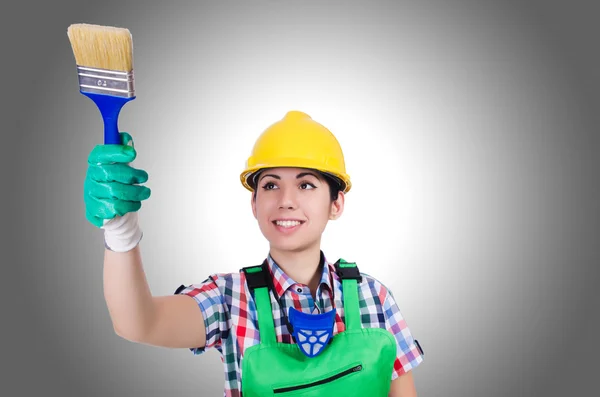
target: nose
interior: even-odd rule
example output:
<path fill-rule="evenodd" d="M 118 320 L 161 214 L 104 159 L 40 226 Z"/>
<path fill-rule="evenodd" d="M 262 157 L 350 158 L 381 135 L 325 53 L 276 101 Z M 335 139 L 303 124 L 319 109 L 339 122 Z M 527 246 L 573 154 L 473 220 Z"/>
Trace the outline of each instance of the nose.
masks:
<path fill-rule="evenodd" d="M 281 187 L 280 192 L 279 209 L 295 209 L 297 205 L 296 200 L 294 189 L 285 187 Z"/>

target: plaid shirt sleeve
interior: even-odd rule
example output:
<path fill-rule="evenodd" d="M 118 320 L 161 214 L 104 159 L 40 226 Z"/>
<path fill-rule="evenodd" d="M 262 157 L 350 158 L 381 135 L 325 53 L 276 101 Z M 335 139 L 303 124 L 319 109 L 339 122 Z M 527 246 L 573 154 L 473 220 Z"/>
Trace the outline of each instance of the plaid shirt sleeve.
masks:
<path fill-rule="evenodd" d="M 217 274 L 211 276 L 200 284 L 193 284 L 177 291 L 176 293 L 191 296 L 197 302 L 202 314 L 206 331 L 206 343 L 205 347 L 189 348 L 196 355 L 202 354 L 208 349 L 215 348 L 221 352 L 222 333 L 226 331 L 228 322 L 228 312 L 222 292 L 218 285 L 219 277 Z"/>
<path fill-rule="evenodd" d="M 378 282 L 380 289 L 379 294 L 383 307 L 386 329 L 394 335 L 397 343 L 397 356 L 394 365 L 394 369 L 392 373 L 392 381 L 407 372 L 416 367 L 423 361 L 422 352 L 419 345 L 414 339 L 407 325 L 391 292 L 384 286 Z"/>

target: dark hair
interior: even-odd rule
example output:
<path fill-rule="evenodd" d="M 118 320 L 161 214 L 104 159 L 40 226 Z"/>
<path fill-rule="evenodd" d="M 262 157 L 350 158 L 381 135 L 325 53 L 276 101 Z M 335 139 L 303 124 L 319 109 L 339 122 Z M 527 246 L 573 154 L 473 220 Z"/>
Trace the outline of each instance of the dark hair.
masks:
<path fill-rule="evenodd" d="M 330 174 L 321 171 L 315 170 L 325 181 L 329 187 L 330 195 L 330 201 L 333 202 L 338 198 L 339 192 L 345 190 L 345 183 L 340 179 Z M 265 170 L 261 170 L 251 175 L 248 178 L 248 183 L 253 190 L 253 198 L 255 201 L 257 192 L 256 186 L 256 182 L 260 174 Z"/>

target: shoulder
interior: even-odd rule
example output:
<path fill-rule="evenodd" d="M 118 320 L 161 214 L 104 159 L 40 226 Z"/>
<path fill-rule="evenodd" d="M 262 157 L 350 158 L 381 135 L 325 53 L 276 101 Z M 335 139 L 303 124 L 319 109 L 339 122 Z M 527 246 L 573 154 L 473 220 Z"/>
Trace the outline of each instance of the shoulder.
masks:
<path fill-rule="evenodd" d="M 385 285 L 380 280 L 375 277 L 361 271 L 362 281 L 360 285 L 363 292 L 367 291 L 375 297 L 376 296 L 379 303 L 383 306 L 388 306 L 393 299 L 392 293 L 389 288 Z"/>
<path fill-rule="evenodd" d="M 244 281 L 243 277 L 243 272 L 218 273 L 211 274 L 209 278 L 213 281 L 218 285 L 234 284 L 239 284 Z"/>
<path fill-rule="evenodd" d="M 361 280 L 358 284 L 359 292 L 363 299 L 367 299 L 371 298 L 381 305 L 388 304 L 393 300 L 393 296 L 389 288 L 377 278 L 363 271 L 361 265 L 357 263 L 358 270 L 361 276 Z M 341 288 L 342 281 L 338 274 L 336 273 L 334 264 L 330 264 L 330 268 L 333 275 L 334 282 L 338 288 Z"/>
<path fill-rule="evenodd" d="M 243 283 L 245 282 L 243 272 L 232 272 L 228 273 L 222 272 L 220 273 L 216 273 L 210 274 L 203 282 L 191 284 L 186 287 L 182 285 L 175 293 L 179 293 L 194 296 L 200 294 L 205 294 L 209 293 L 214 294 L 221 294 L 225 296 L 229 296 L 243 289 Z"/>

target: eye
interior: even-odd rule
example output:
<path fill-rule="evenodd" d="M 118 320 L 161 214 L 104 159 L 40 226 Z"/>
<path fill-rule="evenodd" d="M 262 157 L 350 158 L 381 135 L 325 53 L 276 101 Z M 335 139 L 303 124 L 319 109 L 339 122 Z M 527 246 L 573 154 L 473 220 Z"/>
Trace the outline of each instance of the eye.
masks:
<path fill-rule="evenodd" d="M 302 190 L 306 190 L 315 189 L 316 187 L 312 183 L 308 182 L 304 182 L 300 184 L 300 186 Z"/>
<path fill-rule="evenodd" d="M 277 187 L 276 186 L 273 182 L 268 182 L 264 184 L 263 187 L 264 190 L 272 190 Z"/>

